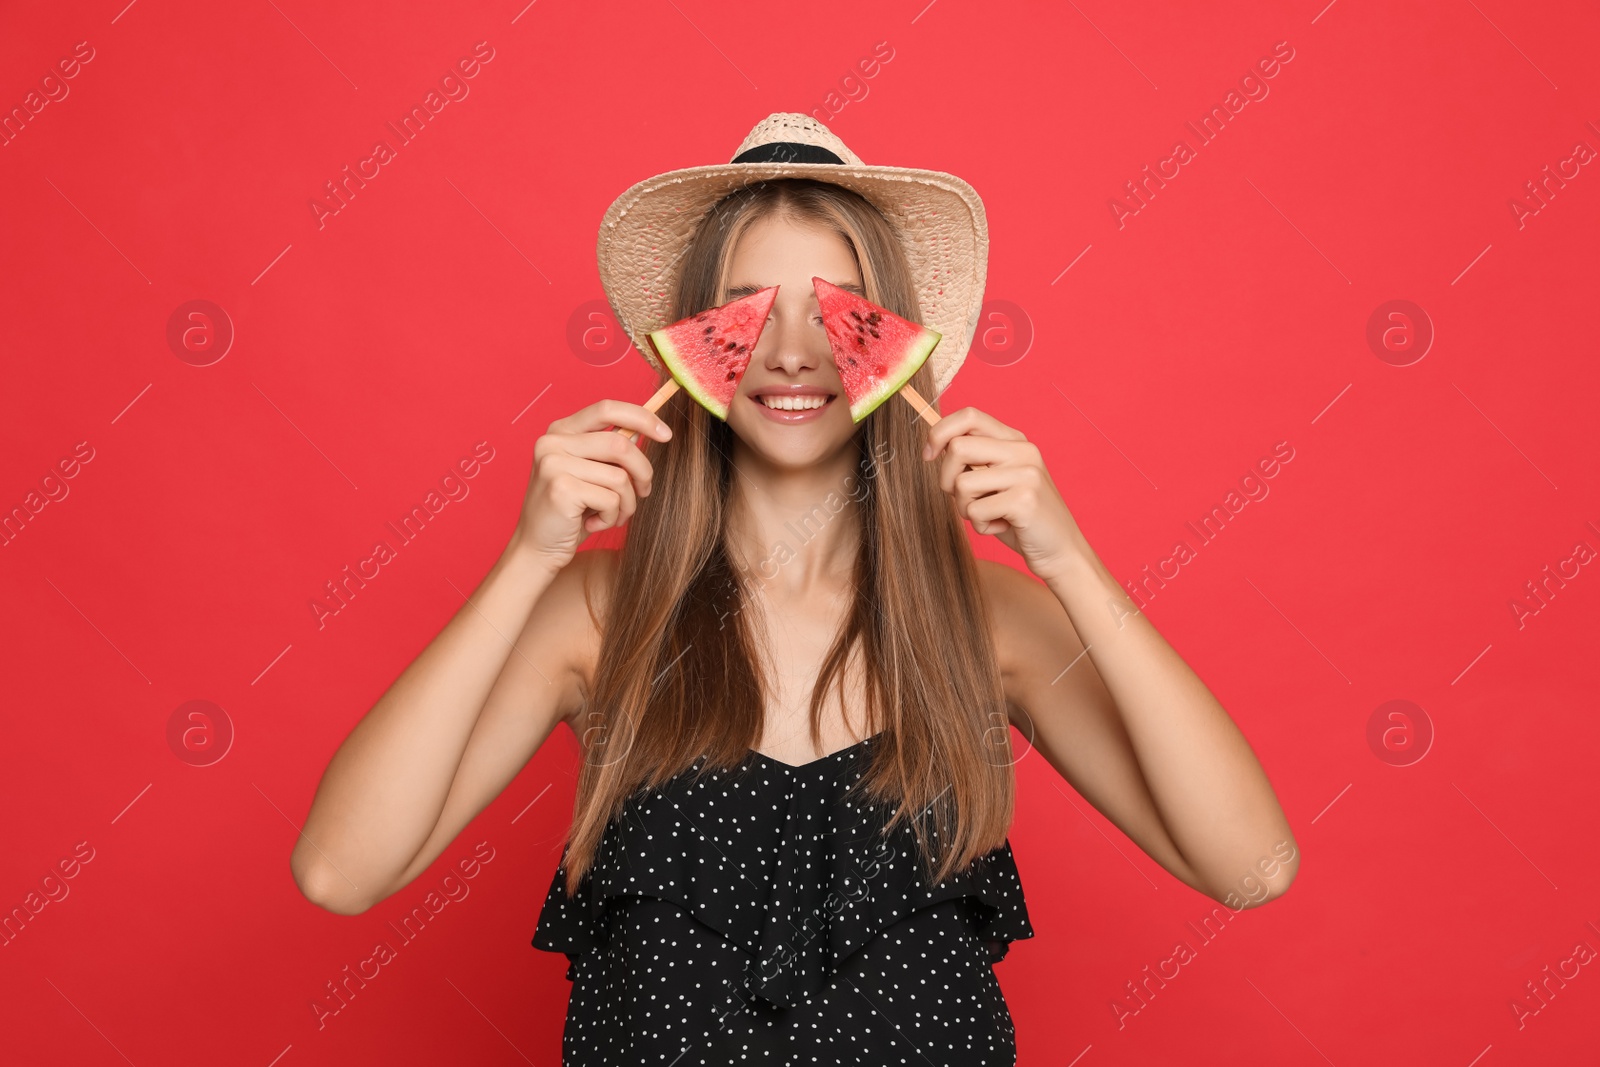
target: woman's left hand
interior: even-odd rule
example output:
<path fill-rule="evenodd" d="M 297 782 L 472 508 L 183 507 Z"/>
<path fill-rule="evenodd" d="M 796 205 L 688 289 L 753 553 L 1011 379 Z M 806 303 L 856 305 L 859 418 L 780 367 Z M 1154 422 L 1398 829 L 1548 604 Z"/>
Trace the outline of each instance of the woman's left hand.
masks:
<path fill-rule="evenodd" d="M 1034 575 L 1047 580 L 1075 559 L 1086 542 L 1043 462 L 1040 451 L 1023 434 L 974 407 L 966 407 L 944 417 L 929 430 L 929 440 L 922 453 L 924 459 L 941 459 L 940 486 L 955 499 L 960 514 L 980 533 L 990 534 L 1021 555 Z"/>

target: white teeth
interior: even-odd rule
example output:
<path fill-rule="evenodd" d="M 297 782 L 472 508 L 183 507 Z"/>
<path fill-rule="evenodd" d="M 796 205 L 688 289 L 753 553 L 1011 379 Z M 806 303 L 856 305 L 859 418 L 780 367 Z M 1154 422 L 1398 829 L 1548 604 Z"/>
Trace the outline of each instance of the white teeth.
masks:
<path fill-rule="evenodd" d="M 758 398 L 762 403 L 771 408 L 782 410 L 808 410 L 821 407 L 827 402 L 828 397 L 817 395 L 791 396 L 767 394 Z"/>

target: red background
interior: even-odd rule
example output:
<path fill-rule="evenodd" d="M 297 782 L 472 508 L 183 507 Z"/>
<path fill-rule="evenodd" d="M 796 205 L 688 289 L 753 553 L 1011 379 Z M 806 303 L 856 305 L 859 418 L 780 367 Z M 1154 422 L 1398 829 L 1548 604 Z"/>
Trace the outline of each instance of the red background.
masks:
<path fill-rule="evenodd" d="M 631 182 L 672 167 L 722 161 L 766 113 L 818 109 L 881 40 L 894 54 L 828 123 L 867 161 L 937 168 L 967 177 L 986 199 L 993 240 L 989 296 L 1021 308 L 964 367 L 941 406 L 979 405 L 1039 442 L 1070 507 L 1112 572 L 1132 581 L 1282 440 L 1295 458 L 1147 604 L 1148 614 L 1232 713 L 1268 770 L 1305 854 L 1293 892 L 1202 943 L 1191 931 L 1211 903 L 1168 876 L 1035 757 L 1023 760 L 1015 845 L 1038 935 L 999 966 L 1026 1064 L 1530 1064 L 1594 1059 L 1600 976 L 1586 965 L 1520 1023 L 1511 1003 L 1583 943 L 1600 949 L 1594 719 L 1600 579 L 1591 563 L 1520 618 L 1510 605 L 1544 569 L 1599 545 L 1593 319 L 1600 168 L 1591 162 L 1520 220 L 1509 202 L 1583 143 L 1600 148 L 1599 14 L 1585 3 L 1234 3 L 1136 11 L 1110 2 L 751 5 L 692 0 L 391 5 L 108 3 L 12 6 L 0 18 L 0 103 L 9 113 L 82 40 L 95 56 L 1 151 L 4 373 L 0 507 L 19 507 L 79 441 L 94 455 L 0 552 L 6 749 L 0 907 L 20 907 L 81 841 L 94 855 L 0 952 L 0 1038 L 8 1064 L 556 1063 L 565 998 L 564 961 L 528 946 L 570 809 L 575 750 L 563 730 L 419 881 L 361 917 L 322 913 L 296 891 L 287 860 L 324 765 L 345 734 L 481 580 L 513 528 L 537 437 L 551 420 L 606 395 L 642 401 L 652 377 L 636 356 L 609 364 L 568 344 L 572 314 L 600 295 L 592 249 L 603 208 Z M 320 630 L 308 603 L 481 440 L 495 452 L 460 500 Z M 309 202 L 481 40 L 495 51 L 469 88 L 320 229 Z M 494 850 L 470 889 L 320 1030 L 310 1003 L 482 841 Z M 1256 100 L 1120 228 L 1109 204 L 1283 40 L 1294 52 Z M 237 334 L 222 360 L 194 366 L 166 341 L 174 310 L 196 298 L 220 305 Z M 1398 367 L 1366 341 L 1373 310 L 1396 298 L 1418 305 L 1436 333 L 1423 359 Z M 218 704 L 235 734 L 224 759 L 194 767 L 167 740 L 173 712 L 190 699 Z M 1434 732 L 1425 757 L 1404 767 L 1367 733 L 1375 710 L 1411 700 Z M 1184 939 L 1198 955 L 1120 1028 L 1113 1002 Z M 981 554 L 1018 563 L 1002 545 L 975 537 Z"/>

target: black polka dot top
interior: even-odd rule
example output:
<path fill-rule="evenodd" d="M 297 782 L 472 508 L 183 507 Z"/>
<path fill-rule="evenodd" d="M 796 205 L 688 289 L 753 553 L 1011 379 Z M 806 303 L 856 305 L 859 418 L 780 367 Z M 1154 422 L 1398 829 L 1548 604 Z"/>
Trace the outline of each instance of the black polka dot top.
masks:
<path fill-rule="evenodd" d="M 991 966 L 1006 954 L 1010 942 L 1033 936 L 1009 842 L 938 885 L 928 883 L 910 826 L 883 835 L 887 811 L 846 790 L 862 776 L 874 739 L 870 739 L 798 768 L 753 752 L 736 769 L 704 771 L 698 763 L 657 789 L 632 796 L 601 841 L 593 867 L 570 899 L 558 868 L 539 916 L 533 946 L 567 954 L 572 988 L 563 1038 L 565 1067 L 596 1065 L 821 1064 L 1014 1064 L 1012 1021 Z"/>

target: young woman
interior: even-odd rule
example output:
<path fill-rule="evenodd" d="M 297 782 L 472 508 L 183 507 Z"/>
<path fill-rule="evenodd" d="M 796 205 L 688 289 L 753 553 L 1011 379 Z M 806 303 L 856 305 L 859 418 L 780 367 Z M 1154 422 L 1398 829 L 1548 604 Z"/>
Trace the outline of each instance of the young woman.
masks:
<path fill-rule="evenodd" d="M 774 115 L 754 130 L 731 164 L 674 172 L 625 193 L 602 225 L 602 280 L 633 336 L 762 287 L 778 286 L 775 304 L 724 423 L 679 392 L 656 415 L 636 404 L 606 399 L 555 421 L 535 445 L 532 481 L 510 544 L 472 598 L 360 722 L 331 760 L 292 858 L 296 880 L 309 899 L 339 914 L 357 914 L 413 881 L 518 772 L 563 721 L 583 749 L 570 843 L 546 899 L 533 944 L 569 955 L 572 989 L 563 1044 L 566 1064 L 1015 1062 L 1011 1019 L 990 966 L 1031 931 L 1009 844 L 1014 765 L 1032 750 L 1178 880 L 1237 909 L 1285 892 L 1299 864 L 1292 833 L 1250 746 L 1200 680 L 1132 604 L 1083 537 L 1032 443 L 993 416 L 965 407 L 930 428 L 898 397 L 853 424 L 810 283 L 819 276 L 910 319 L 943 325 L 944 340 L 911 384 L 933 398 L 961 364 L 981 305 L 986 233 L 977 194 L 953 176 L 863 165 L 831 133 L 803 115 Z M 1013 549 L 1033 575 L 973 558 L 962 519 Z M 577 551 L 592 533 L 627 526 L 623 549 Z"/>

